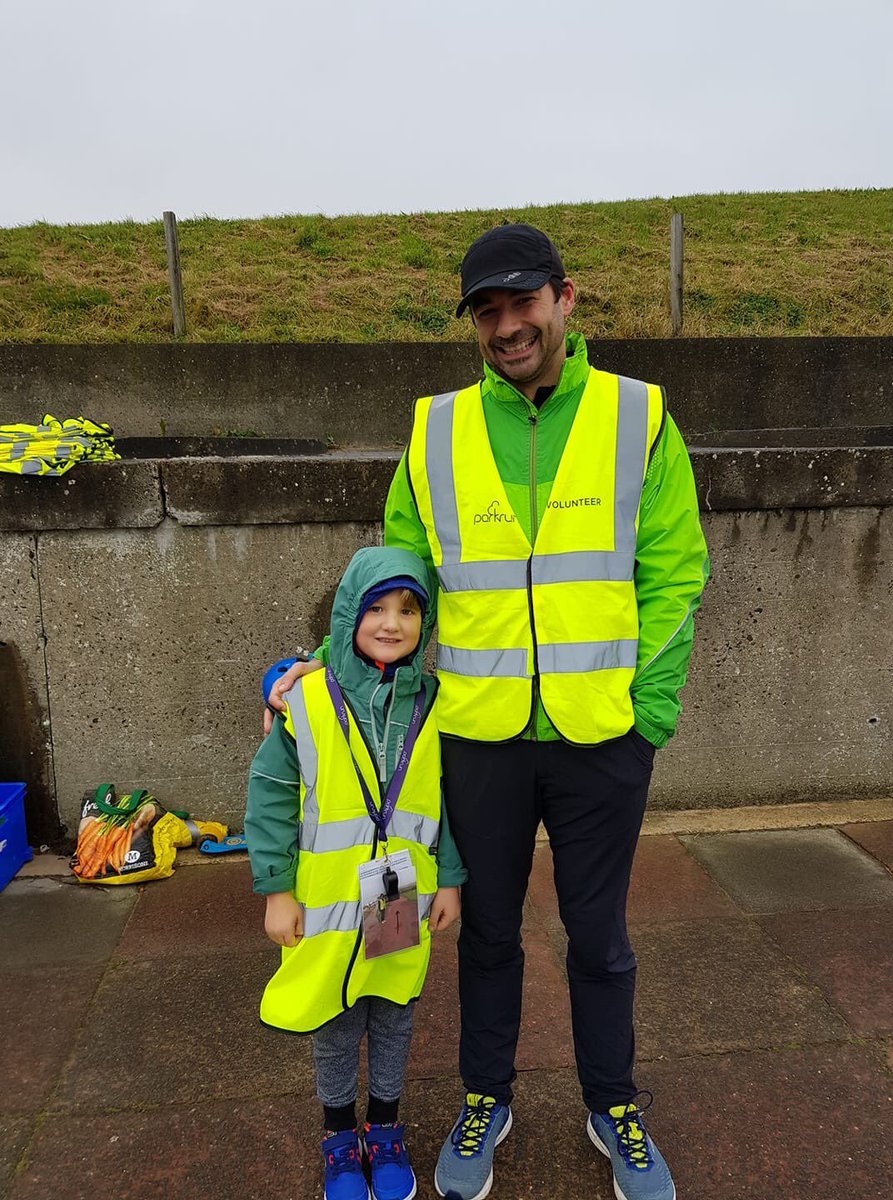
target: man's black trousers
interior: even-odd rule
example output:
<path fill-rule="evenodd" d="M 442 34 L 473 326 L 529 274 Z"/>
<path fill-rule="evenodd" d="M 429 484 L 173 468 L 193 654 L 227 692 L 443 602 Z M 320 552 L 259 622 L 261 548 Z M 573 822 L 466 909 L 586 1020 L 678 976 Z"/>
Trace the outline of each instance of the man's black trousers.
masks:
<path fill-rule="evenodd" d="M 634 730 L 622 737 L 587 749 L 560 742 L 514 741 L 500 745 L 443 738 L 444 788 L 451 830 L 470 877 L 464 887 L 459 953 L 461 1020 L 460 1071 L 467 1090 L 510 1102 L 520 1021 L 524 955 L 521 943 L 522 913 L 539 822 L 544 823 L 551 845 L 560 915 L 568 937 L 567 961 L 576 1061 L 586 1105 L 596 1112 L 630 1100 L 635 1093 L 633 1015 L 636 963 L 626 929 L 626 903 L 631 867 L 647 799 L 654 749 Z"/>

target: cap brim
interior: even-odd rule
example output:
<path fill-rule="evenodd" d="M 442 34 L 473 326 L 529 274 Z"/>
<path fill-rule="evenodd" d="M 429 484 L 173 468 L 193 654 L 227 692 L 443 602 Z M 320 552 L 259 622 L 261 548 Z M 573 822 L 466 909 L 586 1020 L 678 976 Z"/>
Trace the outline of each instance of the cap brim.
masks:
<path fill-rule="evenodd" d="M 529 291 L 537 290 L 545 285 L 551 277 L 549 271 L 528 271 L 517 272 L 501 272 L 474 283 L 460 302 L 456 311 L 456 316 L 461 317 L 471 301 L 478 292 L 490 289 Z"/>

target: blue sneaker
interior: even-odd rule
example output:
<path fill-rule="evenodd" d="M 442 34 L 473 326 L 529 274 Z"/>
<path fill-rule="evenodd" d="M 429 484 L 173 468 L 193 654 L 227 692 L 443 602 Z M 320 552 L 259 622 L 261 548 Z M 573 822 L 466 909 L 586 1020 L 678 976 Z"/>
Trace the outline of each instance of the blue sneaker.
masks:
<path fill-rule="evenodd" d="M 438 1194 L 448 1200 L 483 1200 L 491 1190 L 493 1179 L 493 1159 L 496 1146 L 506 1138 L 512 1126 L 512 1115 L 510 1107 L 500 1104 L 492 1097 L 468 1093 L 462 1111 L 441 1150 L 435 1173 L 435 1187 Z"/>
<path fill-rule="evenodd" d="M 369 1191 L 363 1170 L 362 1151 L 356 1129 L 331 1134 L 323 1139 L 322 1145 L 325 1167 L 325 1200 L 369 1200 Z"/>
<path fill-rule="evenodd" d="M 416 1180 L 404 1141 L 405 1124 L 370 1124 L 366 1123 L 364 1137 L 371 1173 L 371 1188 L 373 1200 L 410 1200 L 415 1196 L 417 1188 Z"/>
<path fill-rule="evenodd" d="M 634 1102 L 610 1108 L 607 1113 L 590 1113 L 587 1125 L 588 1136 L 598 1149 L 611 1160 L 614 1179 L 614 1190 L 617 1200 L 675 1200 L 676 1190 L 667 1164 L 644 1127 L 641 1110 Z M 643 1108 L 650 1107 L 651 1099 Z"/>

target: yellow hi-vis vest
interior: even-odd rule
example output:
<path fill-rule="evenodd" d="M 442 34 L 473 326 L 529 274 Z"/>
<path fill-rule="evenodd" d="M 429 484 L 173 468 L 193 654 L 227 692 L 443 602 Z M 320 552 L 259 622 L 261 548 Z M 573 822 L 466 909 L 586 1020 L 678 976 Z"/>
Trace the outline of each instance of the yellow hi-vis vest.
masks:
<path fill-rule="evenodd" d="M 595 744 L 625 734 L 634 723 L 629 689 L 637 663 L 638 617 L 634 580 L 639 505 L 649 454 L 663 426 L 664 395 L 658 386 L 591 369 L 532 547 L 512 509 L 491 450 L 479 385 L 418 401 L 408 455 L 409 475 L 441 587 L 438 604 L 438 724 L 442 733 L 489 743 L 512 739 L 525 732 L 535 710 L 537 680 L 544 709 L 562 738 L 575 744 Z M 535 506 L 535 424 L 531 427 L 531 506 Z"/>
<path fill-rule="evenodd" d="M 420 925 L 420 945 L 367 961 L 364 953 L 359 865 L 383 855 L 374 824 L 368 813 L 351 754 L 351 748 L 373 798 L 381 795 L 376 770 L 361 732 L 349 710 L 350 750 L 327 689 L 324 670 L 303 677 L 287 696 L 286 728 L 295 737 L 300 765 L 300 834 L 295 896 L 304 907 L 304 938 L 294 947 L 283 947 L 280 967 L 265 989 L 259 1014 L 263 1023 L 294 1032 L 311 1032 L 354 1004 L 360 996 L 380 996 L 402 1005 L 420 996 L 430 957 L 429 911 L 437 885 L 437 865 L 434 853 L 438 837 L 441 804 L 439 739 L 431 708 L 425 716 L 387 833 L 389 854 L 408 849 L 416 871 Z"/>

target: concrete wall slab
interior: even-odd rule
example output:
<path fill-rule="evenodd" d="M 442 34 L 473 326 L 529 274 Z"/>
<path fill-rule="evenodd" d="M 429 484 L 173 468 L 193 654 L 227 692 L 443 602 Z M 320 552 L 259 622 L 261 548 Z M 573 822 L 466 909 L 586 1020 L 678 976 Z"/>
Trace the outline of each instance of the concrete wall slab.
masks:
<path fill-rule="evenodd" d="M 49 529 L 126 528 L 150 528 L 163 518 L 163 505 L 159 479 L 159 466 L 155 461 L 76 465 L 64 476 L 20 476 L 10 473 L 0 474 L 0 529 L 14 531 L 37 531 Z"/>
<path fill-rule="evenodd" d="M 60 813 L 73 830 L 84 793 L 104 782 L 115 782 L 121 790 L 147 786 L 166 805 L 242 827 L 247 766 L 260 741 L 262 703 L 259 682 L 267 665 L 289 654 L 298 642 L 312 647 L 327 629 L 334 586 L 355 549 L 378 540 L 378 528 L 357 524 L 192 529 L 168 520 L 149 534 L 137 531 L 54 533 L 41 537 L 41 571 Z"/>
<path fill-rule="evenodd" d="M 330 440 L 339 445 L 401 446 L 408 437 L 413 399 L 472 383 L 482 373 L 476 343 L 468 343 L 156 345 L 0 345 L 0 422 L 40 420 L 47 410 L 60 417 L 80 413 L 111 424 L 118 436 L 218 435 L 249 430 L 259 435 Z M 873 430 L 890 429 L 893 410 L 893 338 L 750 338 L 598 340 L 590 342 L 591 361 L 600 368 L 664 384 L 675 416 L 690 439 L 698 444 L 722 431 L 738 431 L 740 445 L 750 445 L 752 431 L 773 433 L 756 444 L 802 445 L 797 430 L 830 428 L 865 431 L 865 439 L 878 444 Z"/>
<path fill-rule="evenodd" d="M 0 782 L 27 782 L 26 816 L 29 835 L 39 843 L 52 841 L 58 832 L 40 594 L 37 540 L 32 536 L 0 533 Z"/>
<path fill-rule="evenodd" d="M 704 523 L 714 571 L 697 622 L 697 635 L 678 736 L 658 756 L 652 793 L 654 805 L 670 808 L 695 808 L 758 803 L 772 796 L 774 802 L 878 796 L 893 794 L 893 583 L 893 509 L 850 509 L 814 512 L 709 514 Z"/>

